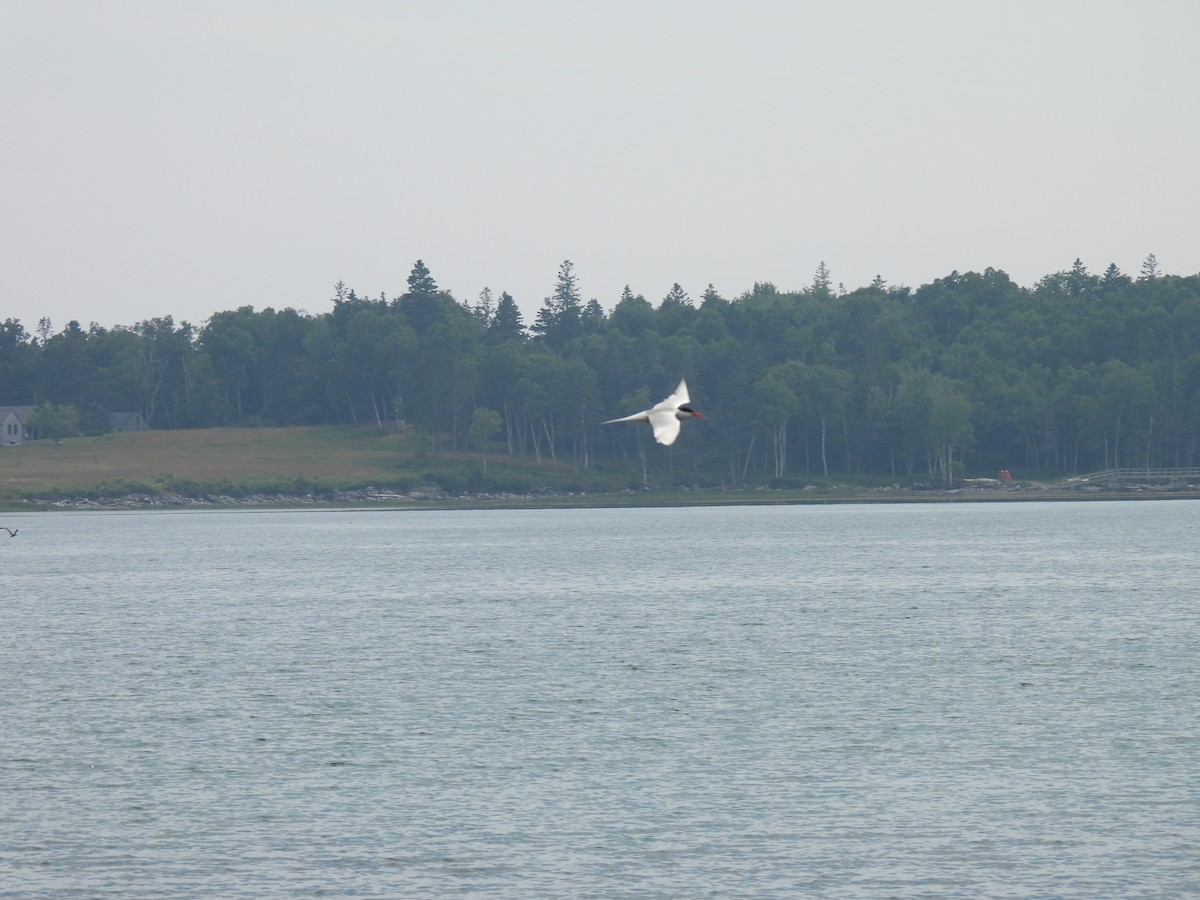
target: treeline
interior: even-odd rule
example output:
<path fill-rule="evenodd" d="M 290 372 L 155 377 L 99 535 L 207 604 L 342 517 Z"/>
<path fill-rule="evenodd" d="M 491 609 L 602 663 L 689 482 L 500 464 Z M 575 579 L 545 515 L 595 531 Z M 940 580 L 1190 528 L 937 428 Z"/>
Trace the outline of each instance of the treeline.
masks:
<path fill-rule="evenodd" d="M 44 319 L 32 336 L 13 318 L 0 325 L 0 402 L 70 411 L 82 432 L 104 431 L 111 411 L 140 411 L 153 428 L 340 423 L 420 430 L 432 452 L 482 449 L 571 462 L 581 470 L 620 463 L 632 472 L 667 454 L 676 479 L 703 484 L 793 483 L 817 476 L 929 477 L 940 481 L 998 470 L 1053 475 L 1121 466 L 1194 466 L 1200 432 L 1200 276 L 1165 276 L 1151 255 L 1135 280 L 1112 266 L 1095 276 L 1080 262 L 1025 289 L 997 270 L 950 275 L 915 289 L 889 286 L 881 279 L 850 293 L 833 284 L 823 264 L 804 290 L 784 292 L 765 282 L 730 300 L 710 288 L 695 301 L 677 285 L 656 305 L 626 289 L 611 311 L 581 297 L 572 263 L 563 262 L 553 290 L 527 328 L 512 296 L 484 291 L 475 302 L 461 302 L 439 288 L 427 267 L 418 260 L 400 297 L 363 298 L 339 282 L 330 311 L 319 315 L 248 307 L 216 313 L 200 328 L 164 317 L 113 329 L 71 323 L 55 334 Z M 689 422 L 671 451 L 652 444 L 648 428 L 597 424 L 651 405 L 668 393 L 685 376 L 704 422 Z"/>

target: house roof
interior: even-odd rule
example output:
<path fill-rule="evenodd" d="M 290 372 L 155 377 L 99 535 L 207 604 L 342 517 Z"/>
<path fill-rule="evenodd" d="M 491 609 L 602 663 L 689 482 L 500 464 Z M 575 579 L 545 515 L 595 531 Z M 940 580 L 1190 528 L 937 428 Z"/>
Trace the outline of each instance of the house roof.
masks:
<path fill-rule="evenodd" d="M 14 414 L 21 423 L 25 424 L 31 415 L 35 412 L 37 407 L 32 405 L 20 405 L 16 406 L 0 406 L 0 417 L 6 417 L 10 412 Z"/>

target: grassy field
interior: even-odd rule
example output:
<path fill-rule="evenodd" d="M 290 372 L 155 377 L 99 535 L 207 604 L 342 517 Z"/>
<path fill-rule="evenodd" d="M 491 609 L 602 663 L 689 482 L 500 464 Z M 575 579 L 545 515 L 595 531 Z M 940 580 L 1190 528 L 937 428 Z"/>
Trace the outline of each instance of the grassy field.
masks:
<path fill-rule="evenodd" d="M 60 444 L 45 440 L 0 449 L 0 479 L 6 489 L 24 492 L 54 489 L 76 489 L 114 480 L 145 481 L 168 478 L 208 481 L 240 480 L 245 478 L 276 479 L 299 477 L 373 478 L 395 467 L 403 445 L 395 438 L 368 437 L 360 432 L 332 428 L 244 429 L 223 428 L 186 431 L 156 431 L 64 439 Z"/>
<path fill-rule="evenodd" d="M 345 493 L 372 487 L 378 492 L 425 496 L 431 506 L 627 506 L 767 503 L 924 502 L 967 500 L 1000 500 L 1198 497 L 1198 491 L 1065 493 L 1032 483 L 1017 491 L 917 492 L 885 486 L 829 484 L 802 489 L 688 490 L 641 491 L 640 472 L 632 462 L 611 462 L 607 468 L 579 473 L 568 463 L 489 454 L 486 461 L 477 454 L 443 452 L 435 459 L 424 440 L 415 435 L 386 433 L 371 427 L 301 427 L 293 428 L 230 428 L 114 434 L 52 441 L 41 440 L 14 447 L 0 447 L 0 509 L 42 508 L 65 501 L 131 504 L 202 499 L 208 502 L 313 502 L 346 503 Z"/>
<path fill-rule="evenodd" d="M 434 458 L 425 440 L 413 434 L 386 433 L 371 427 L 297 427 L 293 428 L 226 428 L 113 434 L 53 441 L 41 440 L 14 447 L 0 447 L 0 508 L 14 510 L 79 500 L 137 505 L 136 497 L 175 500 L 187 498 L 250 500 L 266 496 L 266 502 L 346 502 L 337 495 L 370 487 L 386 492 L 442 496 L 426 505 L 461 506 L 693 505 L 756 502 L 824 501 L 852 496 L 853 490 L 825 489 L 820 497 L 800 491 L 640 490 L 640 467 L 632 461 L 608 463 L 608 468 L 579 473 L 567 462 L 510 457 L 497 451 L 484 459 L 477 454 L 443 452 Z"/>
<path fill-rule="evenodd" d="M 345 490 L 369 486 L 406 490 L 439 487 L 452 491 L 489 488 L 508 491 L 561 490 L 580 480 L 570 467 L 551 461 L 514 460 L 499 454 L 488 455 L 486 477 L 483 459 L 477 455 L 443 453 L 434 460 L 416 436 L 383 433 L 373 428 L 332 427 L 228 428 L 114 434 L 66 439 L 59 443 L 43 440 L 14 447 L 0 447 L 0 501 L 16 502 L 28 497 L 129 493 L 228 493 Z M 589 477 L 586 489 L 619 489 L 621 484 Z"/>

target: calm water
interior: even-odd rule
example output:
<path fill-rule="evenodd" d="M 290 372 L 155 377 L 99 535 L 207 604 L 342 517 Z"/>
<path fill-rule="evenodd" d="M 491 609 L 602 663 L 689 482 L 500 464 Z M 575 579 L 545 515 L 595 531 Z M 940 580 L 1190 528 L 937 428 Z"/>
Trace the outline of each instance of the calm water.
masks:
<path fill-rule="evenodd" d="M 633 510 L 438 512 L 362 511 L 18 514 L 0 517 L 20 535 L 0 538 L 0 897 L 138 896 L 1003 897 L 1162 897 L 1200 894 L 1200 502 L 1167 501 Z"/>

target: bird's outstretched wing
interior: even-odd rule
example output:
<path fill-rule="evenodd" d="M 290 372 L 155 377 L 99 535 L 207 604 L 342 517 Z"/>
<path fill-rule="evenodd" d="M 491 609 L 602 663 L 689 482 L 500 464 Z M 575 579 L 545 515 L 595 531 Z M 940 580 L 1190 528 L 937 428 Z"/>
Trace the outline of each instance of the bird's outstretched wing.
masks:
<path fill-rule="evenodd" d="M 669 405 L 674 408 L 690 404 L 690 399 L 686 382 L 682 378 L 674 393 L 665 399 L 659 406 Z"/>
<path fill-rule="evenodd" d="M 649 414 L 646 410 L 629 416 L 604 421 L 600 424 L 610 424 L 622 422 L 639 421 L 649 421 Z"/>
<path fill-rule="evenodd" d="M 675 407 L 651 410 L 649 416 L 649 422 L 652 427 L 655 440 L 660 444 L 669 446 L 674 443 L 681 430 L 680 420 L 676 416 Z"/>

